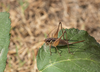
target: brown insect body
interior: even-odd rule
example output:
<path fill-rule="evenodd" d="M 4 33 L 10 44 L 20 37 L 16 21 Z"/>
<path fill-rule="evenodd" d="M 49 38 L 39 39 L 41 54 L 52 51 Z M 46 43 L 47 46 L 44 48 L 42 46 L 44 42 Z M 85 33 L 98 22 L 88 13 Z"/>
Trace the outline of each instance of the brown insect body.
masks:
<path fill-rule="evenodd" d="M 44 40 L 47 45 L 51 44 L 52 45 L 54 41 L 55 41 L 59 38 L 48 38 Z M 66 40 L 60 39 L 60 41 L 58 45 L 59 46 L 63 46 L 67 45 L 67 42 Z M 71 44 L 80 43 L 78 42 L 83 42 L 85 40 L 80 41 L 71 43 L 68 43 L 70 45 Z"/>
<path fill-rule="evenodd" d="M 48 38 L 44 40 L 46 41 L 45 42 L 47 45 L 51 43 L 52 46 L 53 42 L 57 40 L 59 38 Z M 62 39 L 61 39 L 58 45 L 59 46 L 63 46 L 67 45 L 67 41 Z M 70 44 L 70 43 L 69 42 L 69 44 Z"/>
<path fill-rule="evenodd" d="M 71 53 L 69 49 L 69 44 L 76 44 L 77 43 L 83 42 L 85 40 L 74 42 L 73 43 L 69 43 L 67 38 L 67 32 L 66 31 L 63 32 L 63 30 L 62 30 L 62 25 L 61 22 L 59 23 L 57 31 L 54 34 L 52 37 L 49 37 L 49 34 L 48 34 L 47 39 L 44 40 L 45 43 L 46 43 L 46 45 L 49 45 L 49 49 L 50 49 L 50 55 L 51 55 L 51 46 L 54 46 L 61 57 L 61 56 L 57 48 L 57 46 L 65 46 L 66 45 L 68 46 L 68 51 L 69 51 L 69 53 Z M 62 35 L 58 38 L 58 31 L 59 31 L 59 27 L 61 25 Z M 64 34 L 66 34 L 66 39 L 64 38 Z M 61 39 L 63 37 L 63 39 Z M 64 39 L 64 40 L 63 40 Z"/>

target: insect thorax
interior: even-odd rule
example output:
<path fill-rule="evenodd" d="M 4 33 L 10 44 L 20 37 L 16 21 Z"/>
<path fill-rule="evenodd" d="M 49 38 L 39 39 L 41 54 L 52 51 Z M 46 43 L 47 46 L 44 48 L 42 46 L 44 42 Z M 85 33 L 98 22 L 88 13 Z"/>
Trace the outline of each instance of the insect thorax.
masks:
<path fill-rule="evenodd" d="M 47 45 L 51 44 L 52 46 L 53 42 L 57 39 L 55 38 L 49 38 L 45 39 L 46 46 Z"/>

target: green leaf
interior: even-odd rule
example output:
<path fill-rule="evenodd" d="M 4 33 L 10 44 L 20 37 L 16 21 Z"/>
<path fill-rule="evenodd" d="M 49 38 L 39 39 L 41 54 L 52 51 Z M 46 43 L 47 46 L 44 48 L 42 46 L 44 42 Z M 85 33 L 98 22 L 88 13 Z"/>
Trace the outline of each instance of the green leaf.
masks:
<path fill-rule="evenodd" d="M 9 34 L 10 30 L 10 26 L 11 28 L 10 24 L 11 24 L 9 17 L 9 14 L 5 12 L 1 12 L 0 15 L 0 72 L 3 72 L 5 68 L 6 64 L 7 56 L 9 43 L 10 41 L 9 42 L 10 36 Z"/>
<path fill-rule="evenodd" d="M 60 51 L 61 57 L 58 53 L 54 47 L 51 48 L 52 54 L 51 56 L 50 53 L 49 46 L 46 46 L 45 44 L 39 49 L 37 57 L 37 66 L 39 70 L 39 71 L 44 72 L 100 72 L 100 43 L 99 45 L 93 37 L 92 37 L 85 31 L 72 28 L 73 29 L 65 29 L 67 32 L 67 36 L 70 43 L 73 42 L 81 41 L 82 40 L 86 40 L 83 42 L 78 43 L 70 45 L 69 46 L 70 50 L 73 54 L 73 55 L 68 52 L 68 47 L 66 46 L 57 46 L 59 53 Z M 62 35 L 61 31 L 60 30 L 58 37 L 58 38 Z M 66 35 L 63 36 L 66 37 Z"/>

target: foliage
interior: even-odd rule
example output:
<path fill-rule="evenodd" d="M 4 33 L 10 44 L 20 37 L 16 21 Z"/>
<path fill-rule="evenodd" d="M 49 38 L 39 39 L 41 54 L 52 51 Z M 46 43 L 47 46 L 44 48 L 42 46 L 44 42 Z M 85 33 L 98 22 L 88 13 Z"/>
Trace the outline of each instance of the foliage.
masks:
<path fill-rule="evenodd" d="M 38 69 L 42 72 L 100 72 L 100 43 L 99 45 L 93 37 L 92 37 L 85 31 L 72 28 L 73 29 L 64 29 L 67 31 L 67 35 L 68 39 L 70 43 L 73 42 L 84 40 L 86 41 L 75 44 L 69 45 L 70 50 L 73 54 L 73 55 L 69 53 L 68 52 L 68 47 L 66 46 L 57 46 L 58 49 L 61 54 L 61 56 L 59 56 L 59 55 L 56 50 L 56 49 L 52 47 L 51 50 L 52 50 L 52 54 L 50 57 L 50 53 L 49 46 L 46 46 L 45 44 L 39 49 L 37 57 L 37 65 Z M 62 33 L 60 30 L 58 37 L 59 38 L 62 34 Z M 66 38 L 66 35 L 64 35 L 65 36 Z"/>
<path fill-rule="evenodd" d="M 9 42 L 10 36 L 9 34 L 10 30 L 10 26 L 11 28 L 10 23 L 11 23 L 9 18 L 9 14 L 5 12 L 1 12 L 0 15 L 0 72 L 3 72 L 5 68 L 6 64 L 7 56 L 9 43 L 10 41 Z"/>

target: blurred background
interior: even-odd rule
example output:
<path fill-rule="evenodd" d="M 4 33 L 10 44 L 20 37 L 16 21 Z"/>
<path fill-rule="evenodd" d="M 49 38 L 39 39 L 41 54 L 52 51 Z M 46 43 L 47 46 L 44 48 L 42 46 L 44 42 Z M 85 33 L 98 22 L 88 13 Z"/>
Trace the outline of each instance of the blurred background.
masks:
<path fill-rule="evenodd" d="M 11 37 L 10 42 L 9 49 L 7 57 L 7 63 L 6 68 L 4 72 L 39 72 L 37 68 L 36 61 L 36 57 L 38 49 L 43 45 L 43 43 L 42 41 L 48 33 L 58 25 L 60 21 L 62 22 L 63 26 L 63 28 L 77 28 L 80 30 L 84 30 L 86 31 L 92 36 L 96 39 L 96 41 L 100 43 L 100 0 L 0 0 L 0 12 L 5 12 L 5 11 L 10 13 L 11 25 L 11 29 L 10 34 L 11 32 Z"/>

